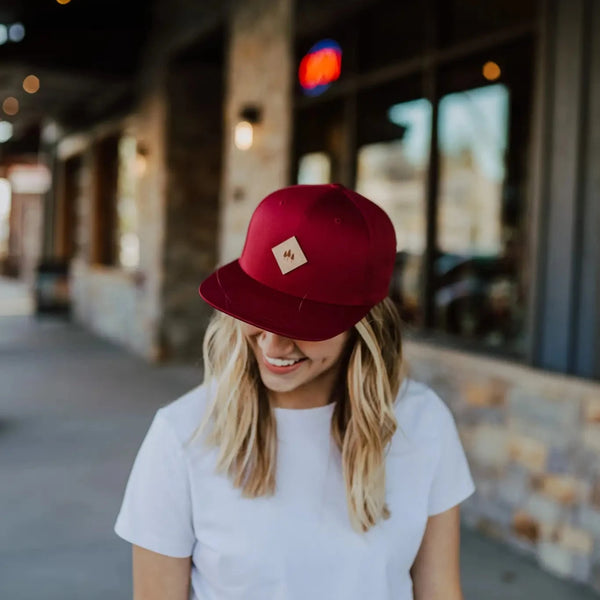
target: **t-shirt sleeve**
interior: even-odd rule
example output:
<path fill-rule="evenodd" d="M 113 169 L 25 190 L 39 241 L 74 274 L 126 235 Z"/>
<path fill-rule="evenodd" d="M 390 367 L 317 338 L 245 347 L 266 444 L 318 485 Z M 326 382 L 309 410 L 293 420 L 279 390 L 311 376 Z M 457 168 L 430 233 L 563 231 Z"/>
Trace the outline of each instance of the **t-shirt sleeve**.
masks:
<path fill-rule="evenodd" d="M 118 535 L 131 543 L 161 554 L 176 557 L 187 557 L 191 555 L 195 538 L 193 530 L 189 478 L 185 455 L 180 443 L 168 422 L 159 409 L 145 437 L 136 457 L 126 488 L 122 505 L 115 526 L 115 531 Z"/>
<path fill-rule="evenodd" d="M 439 441 L 438 458 L 429 495 L 428 510 L 428 515 L 434 515 L 445 511 L 460 503 L 468 497 L 475 491 L 475 487 L 464 450 L 459 436 L 453 415 L 445 403 L 436 394 L 435 398 L 439 408 Z"/>

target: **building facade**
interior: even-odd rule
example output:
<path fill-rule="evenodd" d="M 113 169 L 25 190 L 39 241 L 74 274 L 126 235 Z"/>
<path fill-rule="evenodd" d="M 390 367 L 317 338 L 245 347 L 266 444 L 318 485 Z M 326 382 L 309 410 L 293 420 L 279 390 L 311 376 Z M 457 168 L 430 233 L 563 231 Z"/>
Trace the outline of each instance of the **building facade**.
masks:
<path fill-rule="evenodd" d="M 200 361 L 202 337 L 210 312 L 197 295 L 198 283 L 216 266 L 239 256 L 250 214 L 266 193 L 288 184 L 338 181 L 363 193 L 387 209 L 396 227 L 399 254 L 391 292 L 404 317 L 406 357 L 413 375 L 434 387 L 454 411 L 477 485 L 477 493 L 463 504 L 464 520 L 532 556 L 553 572 L 600 589 L 600 242 L 600 42 L 600 4 L 592 0 L 394 1 L 316 2 L 312 0 L 254 0 L 225 6 L 177 1 L 161 16 L 139 73 L 136 106 L 83 130 L 63 132 L 55 145 L 55 190 L 46 217 L 45 253 L 69 261 L 73 313 L 78 322 L 152 360 Z"/>

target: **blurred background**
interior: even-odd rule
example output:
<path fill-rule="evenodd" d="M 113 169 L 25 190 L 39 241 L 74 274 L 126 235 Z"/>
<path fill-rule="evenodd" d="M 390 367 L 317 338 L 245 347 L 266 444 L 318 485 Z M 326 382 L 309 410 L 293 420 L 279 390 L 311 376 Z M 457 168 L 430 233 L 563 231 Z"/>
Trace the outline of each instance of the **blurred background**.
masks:
<path fill-rule="evenodd" d="M 478 489 L 462 506 L 465 599 L 591 598 L 600 596 L 600 69 L 600 3 L 596 0 L 258 0 L 234 1 L 0 0 L 0 565 L 0 598 L 130 598 L 129 547 L 111 532 L 133 457 L 156 409 L 201 381 L 201 340 L 211 311 L 197 296 L 197 285 L 215 267 L 239 256 L 250 214 L 266 193 L 288 184 L 342 182 L 379 203 L 393 219 L 398 241 L 396 269 L 390 291 L 405 319 L 405 351 L 414 377 L 434 387 L 455 415 Z"/>

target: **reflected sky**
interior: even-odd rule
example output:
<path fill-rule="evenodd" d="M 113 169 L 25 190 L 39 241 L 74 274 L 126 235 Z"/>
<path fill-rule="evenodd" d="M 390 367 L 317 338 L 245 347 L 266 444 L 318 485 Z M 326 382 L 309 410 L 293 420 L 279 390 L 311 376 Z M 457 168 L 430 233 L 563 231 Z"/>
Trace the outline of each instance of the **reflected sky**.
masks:
<path fill-rule="evenodd" d="M 407 160 L 416 167 L 422 167 L 428 160 L 430 142 L 431 120 L 431 103 L 426 99 L 423 98 L 415 100 L 396 104 L 390 107 L 388 111 L 388 119 L 397 125 L 405 128 L 405 133 L 402 139 L 404 154 Z"/>
<path fill-rule="evenodd" d="M 509 93 L 507 87 L 501 83 L 447 95 L 440 100 L 439 145 L 443 155 L 458 155 L 465 150 L 469 150 L 479 168 L 486 176 L 495 181 L 503 181 L 505 174 L 504 157 L 507 147 L 507 135 L 509 103 Z M 402 139 L 404 154 L 407 160 L 418 167 L 428 160 L 431 125 L 431 103 L 425 97 L 417 100 L 395 104 L 388 109 L 388 119 L 406 130 Z"/>
<path fill-rule="evenodd" d="M 440 101 L 439 142 L 442 155 L 459 155 L 463 152 L 469 151 L 480 171 L 491 180 L 501 183 L 505 176 L 504 158 L 507 148 L 507 129 L 508 125 L 509 95 L 507 87 L 502 83 L 447 95 Z"/>

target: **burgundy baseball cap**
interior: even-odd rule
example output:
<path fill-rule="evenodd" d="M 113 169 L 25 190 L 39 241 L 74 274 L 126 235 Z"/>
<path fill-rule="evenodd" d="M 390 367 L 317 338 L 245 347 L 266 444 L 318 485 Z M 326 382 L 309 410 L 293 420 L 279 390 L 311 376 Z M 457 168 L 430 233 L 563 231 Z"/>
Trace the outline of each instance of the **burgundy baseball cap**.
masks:
<path fill-rule="evenodd" d="M 219 268 L 200 284 L 199 292 L 203 299 L 215 308 L 236 318 L 265 330 L 293 339 L 316 341 L 331 338 L 349 329 L 367 314 L 371 308 L 387 296 L 396 254 L 396 240 L 393 226 L 386 212 L 365 197 L 339 184 L 297 185 L 275 191 L 262 200 L 252 215 L 241 257 Z"/>

